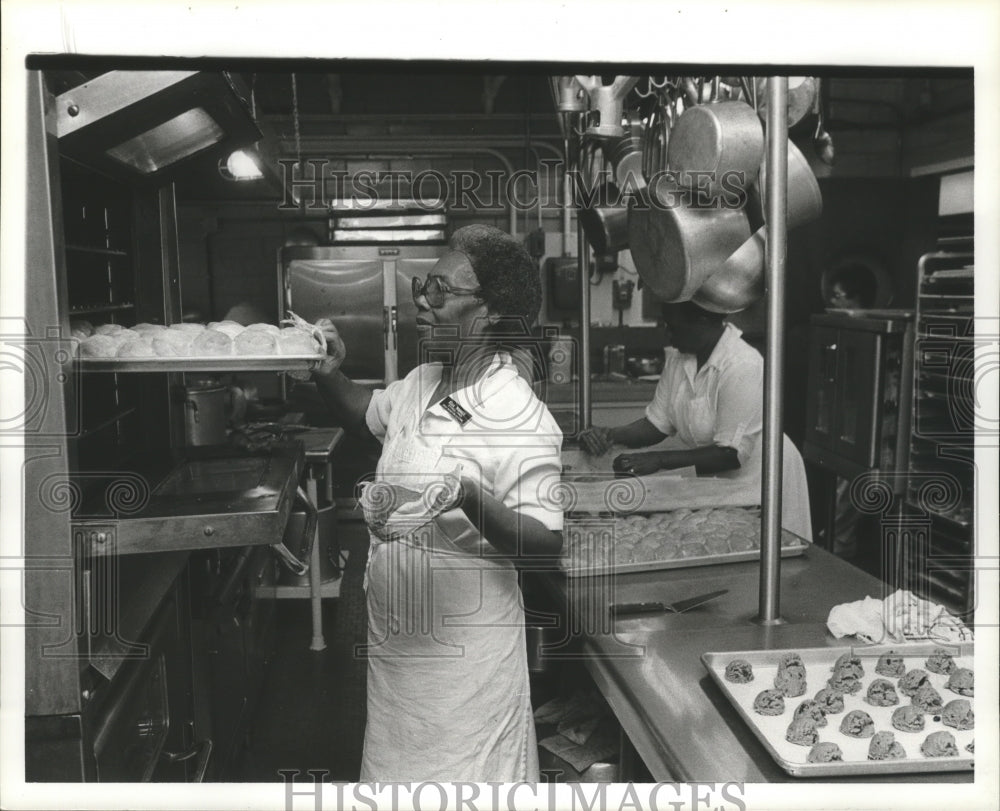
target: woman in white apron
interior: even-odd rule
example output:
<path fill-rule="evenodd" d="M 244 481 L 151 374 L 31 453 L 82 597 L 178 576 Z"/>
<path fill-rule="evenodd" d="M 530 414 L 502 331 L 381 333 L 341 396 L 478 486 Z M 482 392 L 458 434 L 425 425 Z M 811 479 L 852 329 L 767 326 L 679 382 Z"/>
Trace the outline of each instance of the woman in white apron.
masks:
<path fill-rule="evenodd" d="M 718 477 L 747 485 L 736 490 L 729 485 L 719 489 L 721 499 L 732 493 L 742 505 L 748 487 L 759 489 L 762 465 L 763 357 L 741 338 L 741 331 L 724 320 L 724 314 L 710 312 L 689 301 L 662 305 L 670 344 L 665 351 L 665 363 L 652 401 L 647 407 L 645 417 L 627 425 L 615 427 L 594 427 L 580 436 L 584 448 L 592 454 L 604 454 L 616 443 L 631 448 L 657 446 L 652 451 L 623 453 L 614 460 L 615 470 L 643 476 L 662 470 L 694 466 L 699 476 Z M 804 465 L 792 441 L 784 437 L 783 451 L 782 526 L 809 541 L 812 537 L 810 511 Z M 712 488 L 712 478 L 704 481 L 706 489 Z"/>
<path fill-rule="evenodd" d="M 518 241 L 492 227 L 471 226 L 456 231 L 445 254 L 426 279 L 416 279 L 413 292 L 422 334 L 448 362 L 421 364 L 404 379 L 372 393 L 337 372 L 345 348 L 331 322 L 322 322 L 332 356 L 314 376 L 320 392 L 345 427 L 369 432 L 384 444 L 374 481 L 361 498 L 372 537 L 366 580 L 369 620 L 368 711 L 361 776 L 362 781 L 538 781 L 537 751 L 531 710 L 521 598 L 514 561 L 544 563 L 560 556 L 562 512 L 550 493 L 559 479 L 562 436 L 550 414 L 494 339 L 497 321 L 514 317 L 526 328 L 536 319 L 540 301 L 539 272 Z M 438 341 L 436 327 L 452 328 L 457 338 Z"/>

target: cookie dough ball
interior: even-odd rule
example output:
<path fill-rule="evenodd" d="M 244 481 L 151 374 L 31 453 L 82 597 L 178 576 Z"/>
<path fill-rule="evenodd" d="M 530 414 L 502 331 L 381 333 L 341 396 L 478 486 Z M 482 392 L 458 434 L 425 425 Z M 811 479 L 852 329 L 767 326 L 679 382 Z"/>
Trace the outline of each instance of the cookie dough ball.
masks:
<path fill-rule="evenodd" d="M 783 714 L 785 710 L 784 697 L 780 691 L 769 689 L 761 692 L 754 700 L 754 709 L 758 714 L 770 716 L 775 716 Z"/>
<path fill-rule="evenodd" d="M 120 332 L 124 329 L 123 325 L 111 323 L 113 324 L 106 324 L 97 326 L 94 330 L 94 334 L 99 335 L 113 335 Z"/>
<path fill-rule="evenodd" d="M 812 719 L 816 723 L 817 727 L 823 727 L 827 725 L 827 721 L 825 713 L 821 705 L 816 701 L 812 699 L 807 699 L 800 704 L 794 711 L 793 718 L 797 719 L 803 717 L 807 717 Z"/>
<path fill-rule="evenodd" d="M 223 320 L 225 321 L 211 322 L 206 327 L 226 334 L 235 339 L 240 334 L 244 331 L 245 327 L 237 322 L 229 320 Z"/>
<path fill-rule="evenodd" d="M 931 672 L 943 675 L 949 675 L 955 670 L 956 665 L 952 656 L 947 650 L 938 648 L 934 650 L 925 663 L 926 669 Z"/>
<path fill-rule="evenodd" d="M 807 756 L 807 761 L 811 763 L 820 763 L 837 762 L 843 760 L 842 752 L 837 744 L 826 742 L 821 742 L 814 745 Z"/>
<path fill-rule="evenodd" d="M 960 730 L 970 730 L 974 728 L 974 714 L 973 709 L 970 703 L 967 699 L 957 699 L 949 702 L 944 706 L 941 713 L 942 723 L 947 726 Z"/>
<path fill-rule="evenodd" d="M 920 686 L 911 698 L 911 704 L 926 713 L 933 714 L 937 714 L 942 710 L 943 702 L 941 695 L 934 688 L 931 684 L 928 683 Z"/>
<path fill-rule="evenodd" d="M 899 704 L 899 699 L 894 686 L 891 682 L 885 679 L 880 678 L 872 681 L 867 691 L 866 700 L 871 705 L 880 707 L 893 706 Z"/>
<path fill-rule="evenodd" d="M 785 696 L 792 697 L 797 697 L 805 694 L 807 687 L 804 675 L 801 675 L 797 669 L 792 668 L 787 670 L 779 670 L 776 674 L 774 680 L 774 685 L 776 689 L 781 691 Z"/>
<path fill-rule="evenodd" d="M 152 340 L 152 348 L 157 356 L 166 357 L 186 357 L 191 355 L 191 346 L 194 336 L 193 332 L 166 329 L 153 335 Z"/>
<path fill-rule="evenodd" d="M 277 337 L 265 331 L 247 329 L 241 332 L 233 341 L 234 351 L 238 355 L 264 356 L 277 354 Z"/>
<path fill-rule="evenodd" d="M 958 751 L 957 746 L 954 738 L 951 733 L 943 731 L 932 732 L 921 745 L 921 753 L 926 757 L 943 757 L 958 756 Z"/>
<path fill-rule="evenodd" d="M 79 342 L 78 353 L 80 357 L 89 358 L 114 358 L 119 348 L 119 342 L 109 335 L 105 334 L 95 334 Z"/>
<path fill-rule="evenodd" d="M 122 359 L 147 358 L 155 357 L 156 355 L 150 342 L 143 339 L 132 339 L 123 343 L 119 348 L 115 357 Z"/>
<path fill-rule="evenodd" d="M 839 691 L 829 687 L 825 687 L 817 693 L 814 700 L 822 709 L 825 714 L 838 714 L 844 710 L 844 694 Z"/>
<path fill-rule="evenodd" d="M 754 680 L 754 676 L 752 666 L 749 662 L 743 659 L 735 659 L 727 664 L 725 671 L 725 676 L 726 680 L 734 683 L 748 683 Z"/>
<path fill-rule="evenodd" d="M 283 355 L 310 355 L 319 353 L 320 346 L 312 334 L 296 327 L 289 327 L 281 330 L 279 337 L 279 353 Z"/>
<path fill-rule="evenodd" d="M 886 731 L 880 731 L 875 734 L 872 739 L 869 747 L 868 756 L 868 760 L 878 760 L 901 759 L 906 758 L 906 753 L 901 744 L 896 741 L 892 732 Z"/>
<path fill-rule="evenodd" d="M 892 726 L 896 729 L 907 732 L 914 732 L 923 730 L 925 722 L 923 713 L 916 707 L 909 705 L 905 705 L 896 709 L 893 713 L 891 719 Z"/>
<path fill-rule="evenodd" d="M 849 672 L 845 673 L 835 672 L 828 681 L 828 686 L 833 689 L 845 694 L 855 694 L 861 690 L 861 684 L 860 680 Z"/>
<path fill-rule="evenodd" d="M 848 736 L 856 738 L 864 738 L 874 736 L 874 723 L 871 717 L 865 711 L 859 710 L 851 710 L 843 719 L 840 726 L 840 732 Z"/>
<path fill-rule="evenodd" d="M 819 737 L 816 723 L 812 718 L 802 717 L 792 721 L 787 730 L 785 736 L 786 740 L 792 743 L 803 746 L 811 746 L 817 742 Z"/>
<path fill-rule="evenodd" d="M 792 652 L 792 653 L 783 654 L 778 661 L 778 669 L 799 668 L 804 676 L 805 672 L 805 667 L 800 655 L 800 654 Z"/>
<path fill-rule="evenodd" d="M 841 655 L 836 661 L 832 669 L 836 673 L 849 674 L 859 679 L 864 675 L 864 671 L 861 662 L 860 658 L 848 652 Z"/>
<path fill-rule="evenodd" d="M 905 674 L 905 664 L 901 655 L 890 652 L 880 656 L 875 668 L 876 673 L 884 676 L 901 677 Z"/>
<path fill-rule="evenodd" d="M 971 697 L 974 696 L 974 675 L 972 670 L 965 668 L 957 667 L 950 675 L 945 687 L 949 690 L 963 696 Z"/>
<path fill-rule="evenodd" d="M 899 691 L 911 698 L 921 686 L 929 683 L 928 674 L 923 669 L 915 669 L 907 672 L 899 681 Z"/>
<path fill-rule="evenodd" d="M 195 334 L 190 346 L 191 355 L 196 357 L 215 356 L 227 356 L 233 354 L 233 341 L 228 335 L 214 330 L 205 329 Z"/>

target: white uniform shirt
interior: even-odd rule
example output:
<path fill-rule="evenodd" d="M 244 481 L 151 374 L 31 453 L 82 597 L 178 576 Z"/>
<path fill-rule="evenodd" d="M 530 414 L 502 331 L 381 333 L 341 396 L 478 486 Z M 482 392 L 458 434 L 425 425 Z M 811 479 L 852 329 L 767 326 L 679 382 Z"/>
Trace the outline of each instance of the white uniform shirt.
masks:
<path fill-rule="evenodd" d="M 481 480 L 484 491 L 519 513 L 536 519 L 551 530 L 562 531 L 563 513 L 557 497 L 561 473 L 561 452 L 562 434 L 550 412 L 518 373 L 508 354 L 499 353 L 484 374 L 471 385 L 454 392 L 449 398 L 458 406 L 458 419 L 440 402 L 427 407 L 441 379 L 442 367 L 435 363 L 419 365 L 402 380 L 391 383 L 383 390 L 374 391 L 365 418 L 370 432 L 386 446 L 379 464 L 378 479 L 392 479 L 399 469 L 433 477 L 451 473 L 461 464 L 463 474 Z M 470 553 L 481 552 L 482 537 L 461 510 L 450 510 L 436 520 L 454 545 Z"/>
<path fill-rule="evenodd" d="M 652 402 L 646 407 L 646 419 L 666 436 L 675 436 L 690 448 L 717 445 L 736 449 L 741 466 L 745 466 L 755 452 L 762 429 L 763 357 L 742 339 L 740 330 L 727 322 L 723 333 L 705 364 L 699 370 L 694 355 L 683 354 L 673 347 L 665 348 L 665 363 Z"/>

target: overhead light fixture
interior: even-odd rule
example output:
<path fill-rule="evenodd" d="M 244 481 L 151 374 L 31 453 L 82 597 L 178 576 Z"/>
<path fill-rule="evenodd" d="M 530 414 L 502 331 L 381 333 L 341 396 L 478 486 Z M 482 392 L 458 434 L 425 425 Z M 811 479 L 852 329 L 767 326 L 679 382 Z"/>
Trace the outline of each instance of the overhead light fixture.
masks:
<path fill-rule="evenodd" d="M 260 160 L 252 150 L 241 150 L 233 151 L 224 161 L 220 160 L 218 167 L 220 173 L 225 179 L 235 181 L 250 181 L 259 179 L 263 177 L 263 172 L 260 165 Z"/>

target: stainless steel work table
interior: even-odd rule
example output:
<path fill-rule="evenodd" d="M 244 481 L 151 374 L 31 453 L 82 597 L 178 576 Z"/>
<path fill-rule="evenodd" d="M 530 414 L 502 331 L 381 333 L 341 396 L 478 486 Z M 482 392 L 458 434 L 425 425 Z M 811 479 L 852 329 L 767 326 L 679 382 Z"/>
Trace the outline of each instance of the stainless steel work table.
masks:
<path fill-rule="evenodd" d="M 821 549 L 811 545 L 802 557 L 782 559 L 780 604 L 784 625 L 764 627 L 751 622 L 757 612 L 759 566 L 756 562 L 621 575 L 613 578 L 567 578 L 553 573 L 545 579 L 568 606 L 570 622 L 583 630 L 583 653 L 588 669 L 650 773 L 657 781 L 805 782 L 788 775 L 777 766 L 707 674 L 700 658 L 704 652 L 844 645 L 827 631 L 825 620 L 832 605 L 883 594 L 884 583 Z M 612 592 L 615 602 L 673 601 L 718 589 L 729 589 L 725 596 L 684 614 L 648 614 L 617 621 L 612 628 L 601 620 Z M 972 771 L 852 778 L 842 782 L 973 782 Z"/>

